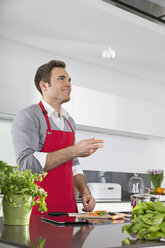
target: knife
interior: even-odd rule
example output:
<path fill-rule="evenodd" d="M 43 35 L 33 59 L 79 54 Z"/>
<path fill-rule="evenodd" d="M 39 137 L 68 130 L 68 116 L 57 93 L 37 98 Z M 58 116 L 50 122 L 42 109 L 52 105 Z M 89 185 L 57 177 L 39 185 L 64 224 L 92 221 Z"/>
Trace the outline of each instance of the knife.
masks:
<path fill-rule="evenodd" d="M 69 213 L 61 212 L 49 212 L 48 215 L 53 216 L 59 216 L 68 215 L 69 217 Z"/>
<path fill-rule="evenodd" d="M 80 219 L 83 215 L 85 218 L 84 214 L 86 215 L 86 213 L 72 213 L 60 212 L 49 212 L 48 215 L 53 216 L 66 216 L 64 215 L 71 217 L 80 217 Z"/>

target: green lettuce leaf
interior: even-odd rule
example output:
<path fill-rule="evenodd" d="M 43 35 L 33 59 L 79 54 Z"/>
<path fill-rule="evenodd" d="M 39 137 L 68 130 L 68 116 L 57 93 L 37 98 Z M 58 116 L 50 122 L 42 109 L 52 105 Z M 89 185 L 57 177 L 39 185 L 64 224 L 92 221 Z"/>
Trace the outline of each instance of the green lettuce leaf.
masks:
<path fill-rule="evenodd" d="M 159 231 L 155 231 L 157 232 L 146 233 L 144 236 L 144 239 L 149 240 L 159 240 L 161 238 L 165 238 L 165 234 Z"/>

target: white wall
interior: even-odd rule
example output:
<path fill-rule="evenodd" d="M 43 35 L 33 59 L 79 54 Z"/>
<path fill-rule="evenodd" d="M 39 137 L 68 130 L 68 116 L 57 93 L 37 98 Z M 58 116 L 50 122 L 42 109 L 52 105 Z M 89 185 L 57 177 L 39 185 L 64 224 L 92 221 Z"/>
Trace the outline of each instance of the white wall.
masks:
<path fill-rule="evenodd" d="M 1 120 L 0 118 L 0 160 L 2 160 L 10 164 L 11 165 L 15 166 L 16 164 L 14 151 L 12 143 L 11 130 L 11 125 L 12 121 L 6 120 Z"/>
<path fill-rule="evenodd" d="M 81 167 L 85 170 L 95 170 L 127 172 L 133 172 L 146 173 L 148 169 L 153 168 L 158 168 L 163 169 L 165 164 L 165 141 L 162 139 L 147 139 L 128 137 L 112 135 L 103 133 L 91 132 L 87 131 L 77 130 L 76 141 L 77 142 L 83 139 L 92 138 L 92 137 L 104 139 L 104 148 L 99 150 L 91 156 L 86 158 L 80 158 Z M 13 147 L 12 142 L 11 133 L 11 129 L 12 121 L 6 120 L 0 120 L 0 142 L 1 146 L 0 153 L 0 159 L 5 161 L 12 165 L 16 165 L 15 160 L 15 156 Z"/>
<path fill-rule="evenodd" d="M 81 139 L 94 137 L 97 138 L 104 138 L 104 148 L 99 150 L 94 154 L 90 157 L 86 158 L 80 158 L 81 166 L 82 164 L 83 169 L 88 170 L 96 170 L 98 169 L 108 171 L 133 172 L 146 173 L 148 169 L 153 168 L 164 168 L 165 160 L 165 140 L 157 140 L 136 138 L 119 136 L 99 133 L 87 132 L 78 130 L 77 135 L 77 141 L 81 140 Z"/>
<path fill-rule="evenodd" d="M 165 106 L 165 86 L 155 82 L 150 82 L 117 72 L 108 70 L 91 65 L 72 60 L 68 58 L 63 58 L 47 52 L 41 51 L 18 44 L 13 43 L 9 41 L 1 40 L 0 43 L 1 50 L 0 65 L 0 72 L 1 76 L 0 81 L 1 92 L 0 105 L 0 113 L 16 114 L 20 109 L 39 100 L 39 95 L 34 86 L 33 80 L 35 71 L 38 66 L 54 58 L 64 60 L 67 64 L 67 69 L 71 76 L 73 84 L 89 88 L 93 88 L 99 90 L 122 96 L 128 97 Z M 103 138 L 105 141 L 104 149 L 100 150 L 88 158 L 81 159 L 82 168 L 88 170 L 103 170 L 112 171 L 135 172 L 145 172 L 149 168 L 158 168 L 163 169 L 165 164 L 165 141 L 157 139 L 153 140 L 118 136 L 84 131 L 79 130 L 77 134 L 77 141 L 84 138 L 93 137 Z M 11 126 L 11 121 L 0 120 L 0 159 L 8 162 L 11 164 L 15 164 L 15 158 L 13 150 L 10 132 Z M 110 114 L 107 108 L 107 114 Z"/>

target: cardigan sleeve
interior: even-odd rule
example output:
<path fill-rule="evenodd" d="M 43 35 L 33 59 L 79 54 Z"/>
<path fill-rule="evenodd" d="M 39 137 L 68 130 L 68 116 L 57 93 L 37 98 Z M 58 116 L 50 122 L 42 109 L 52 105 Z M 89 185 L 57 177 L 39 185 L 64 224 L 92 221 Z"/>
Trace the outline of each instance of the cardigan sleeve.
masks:
<path fill-rule="evenodd" d="M 29 110 L 25 109 L 19 112 L 14 121 L 12 125 L 12 136 L 14 149 L 16 156 L 16 161 L 19 166 L 20 164 L 20 170 L 22 171 L 26 169 L 31 170 L 33 174 L 34 173 L 39 173 L 43 170 L 39 162 L 33 155 L 34 152 L 39 150 L 40 135 L 39 132 L 39 122 L 35 118 L 34 114 L 29 112 Z"/>

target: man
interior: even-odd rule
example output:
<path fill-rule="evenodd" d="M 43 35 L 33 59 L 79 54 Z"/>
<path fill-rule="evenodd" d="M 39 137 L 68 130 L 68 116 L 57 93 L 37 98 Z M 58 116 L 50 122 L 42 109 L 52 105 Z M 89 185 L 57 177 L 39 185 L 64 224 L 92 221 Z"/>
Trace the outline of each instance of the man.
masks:
<path fill-rule="evenodd" d="M 75 144 L 75 132 L 76 130 L 74 121 L 61 106 L 64 103 L 70 101 L 71 85 L 71 79 L 65 69 L 65 63 L 60 61 L 53 60 L 39 67 L 35 76 L 35 84 L 37 88 L 42 95 L 42 101 L 38 104 L 33 105 L 19 112 L 12 125 L 12 131 L 13 141 L 17 162 L 21 166 L 21 170 L 27 169 L 31 169 L 33 173 L 39 173 L 44 170 L 48 173 L 44 180 L 39 184 L 48 194 L 46 201 L 47 202 L 48 212 L 54 211 L 73 212 L 77 212 L 77 207 L 74 194 L 74 184 L 82 195 L 83 209 L 85 211 L 93 211 L 95 204 L 95 200 L 92 196 L 87 186 L 81 169 L 77 157 L 86 157 L 96 152 L 98 148 L 102 148 L 103 140 L 95 140 L 94 138 L 80 141 L 79 143 Z M 32 214 L 39 214 L 36 207 L 33 207 Z"/>

